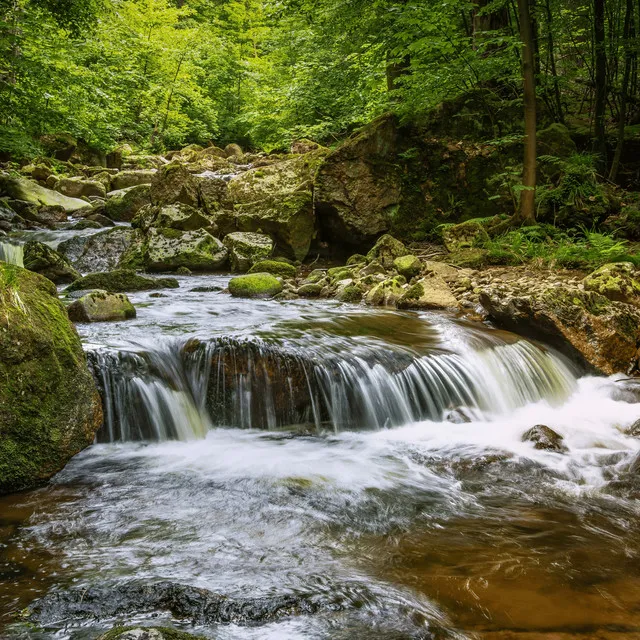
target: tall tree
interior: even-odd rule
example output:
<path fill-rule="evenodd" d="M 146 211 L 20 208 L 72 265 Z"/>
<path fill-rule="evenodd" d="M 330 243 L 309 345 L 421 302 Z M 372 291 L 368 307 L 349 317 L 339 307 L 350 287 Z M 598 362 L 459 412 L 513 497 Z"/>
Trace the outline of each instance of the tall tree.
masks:
<path fill-rule="evenodd" d="M 594 16 L 593 33 L 593 42 L 595 78 L 594 137 L 594 150 L 598 156 L 598 165 L 601 172 L 606 168 L 607 156 L 605 122 L 605 113 L 608 90 L 607 85 L 607 64 L 605 44 L 605 0 L 593 0 L 593 12 Z"/>
<path fill-rule="evenodd" d="M 519 205 L 518 217 L 524 224 L 531 224 L 535 222 L 536 159 L 537 158 L 536 145 L 537 128 L 536 115 L 535 65 L 534 56 L 534 39 L 530 13 L 529 0 L 518 0 L 520 30 L 522 45 L 522 65 L 524 112 L 524 149 L 522 187 Z"/>

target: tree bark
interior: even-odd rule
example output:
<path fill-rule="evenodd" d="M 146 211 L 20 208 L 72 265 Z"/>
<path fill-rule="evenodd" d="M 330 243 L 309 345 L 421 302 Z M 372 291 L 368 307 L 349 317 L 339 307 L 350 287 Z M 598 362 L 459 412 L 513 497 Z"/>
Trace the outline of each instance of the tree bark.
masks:
<path fill-rule="evenodd" d="M 535 224 L 536 155 L 536 103 L 534 47 L 533 32 L 530 13 L 529 0 L 518 0 L 520 33 L 523 46 L 522 57 L 522 63 L 524 106 L 524 127 L 525 131 L 522 186 L 523 185 L 519 204 L 518 217 L 523 224 Z"/>
<path fill-rule="evenodd" d="M 594 47 L 595 69 L 595 98 L 594 121 L 594 151 L 598 156 L 598 166 L 601 172 L 606 168 L 607 156 L 605 130 L 605 113 L 608 88 L 607 79 L 605 40 L 605 0 L 593 0 L 594 18 Z"/>

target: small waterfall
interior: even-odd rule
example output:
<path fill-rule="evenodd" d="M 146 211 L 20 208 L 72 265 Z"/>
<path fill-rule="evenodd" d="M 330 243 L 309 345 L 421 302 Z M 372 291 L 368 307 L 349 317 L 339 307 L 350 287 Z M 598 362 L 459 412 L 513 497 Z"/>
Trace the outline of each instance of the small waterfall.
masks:
<path fill-rule="evenodd" d="M 3 262 L 23 267 L 23 246 L 6 242 L 0 242 L 0 262 Z"/>
<path fill-rule="evenodd" d="M 185 343 L 173 342 L 159 349 L 116 352 L 102 349 L 89 354 L 102 391 L 105 409 L 105 426 L 98 439 L 109 441 L 185 439 L 201 437 L 213 426 L 270 429 L 302 427 L 306 430 L 380 429 L 428 419 L 439 421 L 456 408 L 478 418 L 502 414 L 529 403 L 544 400 L 559 403 L 575 389 L 575 376 L 558 356 L 528 341 L 520 340 L 457 353 L 438 352 L 421 356 L 402 349 L 366 347 L 354 351 L 292 347 L 253 340 L 220 339 L 205 343 L 194 339 Z"/>

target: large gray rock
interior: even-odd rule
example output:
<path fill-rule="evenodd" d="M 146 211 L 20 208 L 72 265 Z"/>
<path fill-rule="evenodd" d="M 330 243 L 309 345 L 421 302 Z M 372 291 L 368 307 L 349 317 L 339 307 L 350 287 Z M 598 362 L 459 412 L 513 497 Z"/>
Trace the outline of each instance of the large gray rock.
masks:
<path fill-rule="evenodd" d="M 73 260 L 78 251 L 77 243 L 64 242 L 59 245 L 58 250 L 69 258 L 75 268 L 84 273 L 90 272 L 111 271 L 121 266 L 134 268 L 143 266 L 141 260 L 136 261 L 136 254 L 142 245 L 143 236 L 139 230 L 120 227 L 116 227 L 91 236 L 84 241 L 80 255 Z"/>
<path fill-rule="evenodd" d="M 150 185 L 142 184 L 115 191 L 108 192 L 105 204 L 105 213 L 111 220 L 129 222 L 135 217 L 142 208 L 150 202 L 149 191 L 150 193 Z"/>
<path fill-rule="evenodd" d="M 29 241 L 24 246 L 23 265 L 29 270 L 41 274 L 56 284 L 60 284 L 72 282 L 78 278 L 80 274 L 69 262 L 66 258 L 47 245 L 37 241 Z"/>
<path fill-rule="evenodd" d="M 158 206 L 148 205 L 142 209 L 132 223 L 136 227 L 145 230 L 145 231 L 153 227 L 175 229 L 183 231 L 193 231 L 199 229 L 212 227 L 213 223 L 202 211 L 191 206 L 180 203 Z"/>
<path fill-rule="evenodd" d="M 67 310 L 70 319 L 75 322 L 86 323 L 110 321 L 122 321 L 136 317 L 136 311 L 126 295 L 122 293 L 110 293 L 101 290 L 97 290 L 89 293 L 71 303 Z"/>
<path fill-rule="evenodd" d="M 55 191 L 41 186 L 35 182 L 22 178 L 13 177 L 6 174 L 0 174 L 0 194 L 8 195 L 11 199 L 31 204 L 39 207 L 60 208 L 66 214 L 70 214 L 89 207 L 92 206 L 85 201 L 77 198 L 71 198 Z"/>
<path fill-rule="evenodd" d="M 172 229 L 161 229 L 151 228 L 147 237 L 145 262 L 148 269 L 154 271 L 169 271 L 184 267 L 194 271 L 212 271 L 220 268 L 227 262 L 228 252 L 222 242 L 203 229 L 185 232 Z"/>
<path fill-rule="evenodd" d="M 62 178 L 57 181 L 55 186 L 55 190 L 64 195 L 73 198 L 87 198 L 94 196 L 104 198 L 106 195 L 106 189 L 104 184 L 98 180 L 89 180 L 78 177 L 73 177 L 69 178 Z"/>
<path fill-rule="evenodd" d="M 265 234 L 237 232 L 227 235 L 224 239 L 224 244 L 229 251 L 229 255 L 230 265 L 233 271 L 246 272 L 257 262 L 264 260 L 270 256 L 273 250 L 273 240 Z"/>
<path fill-rule="evenodd" d="M 150 191 L 150 196 L 152 204 L 157 205 L 166 205 L 179 203 L 195 207 L 199 206 L 199 197 L 198 184 L 194 178 L 183 165 L 177 162 L 173 162 L 160 169 L 154 177 Z"/>
<path fill-rule="evenodd" d="M 138 170 L 128 170 L 122 171 L 112 177 L 111 184 L 113 190 L 120 190 L 139 185 L 145 184 L 150 185 L 156 173 L 156 169 L 142 169 Z"/>

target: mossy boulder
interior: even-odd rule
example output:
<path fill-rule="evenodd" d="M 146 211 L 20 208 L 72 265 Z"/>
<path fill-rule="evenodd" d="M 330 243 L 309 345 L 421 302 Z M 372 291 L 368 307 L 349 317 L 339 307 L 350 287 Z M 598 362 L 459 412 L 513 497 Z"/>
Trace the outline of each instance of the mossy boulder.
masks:
<path fill-rule="evenodd" d="M 149 195 L 153 205 L 166 205 L 179 203 L 195 207 L 197 207 L 199 203 L 198 185 L 194 178 L 182 164 L 177 162 L 172 162 L 161 168 L 154 177 L 151 186 Z"/>
<path fill-rule="evenodd" d="M 106 189 L 104 184 L 97 180 L 90 180 L 79 177 L 73 177 L 69 178 L 62 178 L 57 181 L 55 186 L 55 190 L 62 194 L 71 198 L 88 198 L 92 196 L 103 198 L 106 196 Z"/>
<path fill-rule="evenodd" d="M 611 300 L 616 301 L 634 303 L 639 300 L 640 292 L 640 284 L 636 279 L 636 274 L 634 264 L 627 262 L 615 263 L 605 264 L 584 278 L 583 283 L 586 290 L 596 292 Z"/>
<path fill-rule="evenodd" d="M 262 261 L 270 256 L 273 250 L 274 245 L 272 239 L 268 236 L 264 234 L 245 232 L 236 232 L 227 235 L 224 239 L 223 243 L 229 252 L 229 258 L 231 269 L 238 272 L 246 272 L 256 263 Z"/>
<path fill-rule="evenodd" d="M 141 184 L 114 191 L 108 192 L 105 204 L 105 214 L 113 220 L 127 222 L 132 220 L 144 206 L 150 202 L 150 185 L 146 184 Z"/>
<path fill-rule="evenodd" d="M 406 281 L 401 275 L 394 278 L 390 278 L 374 286 L 367 294 L 365 298 L 366 304 L 376 306 L 396 306 L 398 301 L 405 293 L 404 285 Z"/>
<path fill-rule="evenodd" d="M 87 290 L 92 289 L 100 289 L 113 293 L 143 291 L 167 288 L 178 288 L 180 283 L 174 278 L 150 278 L 138 275 L 134 270 L 126 269 L 121 269 L 108 272 L 90 274 L 84 277 L 80 277 L 76 280 L 65 290 L 66 292 Z"/>
<path fill-rule="evenodd" d="M 283 291 L 283 285 L 276 277 L 268 273 L 252 273 L 232 278 L 229 283 L 229 291 L 233 297 L 254 298 L 269 298 L 274 296 Z"/>
<path fill-rule="evenodd" d="M 477 221 L 470 220 L 456 225 L 446 226 L 442 232 L 443 243 L 449 252 L 454 253 L 464 249 L 472 248 L 489 240 L 488 234 L 483 224 Z"/>
<path fill-rule="evenodd" d="M 70 458 L 92 443 L 96 432 L 102 422 L 101 402 L 93 378 L 88 369 L 80 340 L 56 294 L 56 288 L 49 279 L 19 267 L 0 263 L 0 378 L 3 382 L 0 386 L 0 494 L 30 488 L 43 483 L 63 468 Z"/>
<path fill-rule="evenodd" d="M 386 269 L 390 269 L 394 267 L 394 261 L 399 258 L 408 254 L 408 250 L 404 244 L 389 234 L 385 234 L 379 238 L 366 257 L 369 262 L 376 260 Z"/>
<path fill-rule="evenodd" d="M 100 636 L 97 640 L 205 640 L 204 636 L 196 636 L 189 633 L 166 627 L 138 627 L 133 626 L 129 627 L 117 627 Z"/>
<path fill-rule="evenodd" d="M 136 317 L 136 310 L 125 294 L 121 293 L 109 293 L 103 290 L 96 290 L 88 293 L 70 304 L 67 310 L 70 319 L 75 322 L 84 323 L 112 321 L 122 321 Z"/>
<path fill-rule="evenodd" d="M 63 242 L 58 246 L 58 251 L 68 258 L 76 269 L 81 272 L 93 272 L 110 271 L 120 267 L 141 268 L 142 266 L 139 254 L 143 239 L 142 233 L 135 229 L 120 227 L 114 227 L 87 237 L 73 238 Z"/>
<path fill-rule="evenodd" d="M 113 190 L 118 191 L 126 189 L 134 186 L 151 184 L 157 172 L 155 169 L 143 169 L 139 170 L 128 170 L 122 171 L 112 177 L 111 184 Z"/>
<path fill-rule="evenodd" d="M 407 289 L 399 300 L 397 306 L 403 309 L 415 309 L 424 310 L 457 308 L 459 305 L 457 300 L 444 280 L 437 276 L 431 276 L 419 280 Z"/>
<path fill-rule="evenodd" d="M 32 204 L 39 208 L 43 207 L 54 208 L 60 208 L 66 214 L 70 214 L 92 206 L 87 202 L 77 198 L 73 198 L 69 197 L 50 189 L 43 187 L 37 183 L 26 179 L 9 176 L 5 174 L 0 174 L 0 195 L 7 195 L 12 199 Z"/>
<path fill-rule="evenodd" d="M 275 241 L 276 247 L 289 257 L 302 261 L 307 256 L 315 231 L 315 218 L 313 210 L 311 191 L 302 191 L 282 195 L 278 197 L 272 197 L 249 203 L 235 205 L 235 220 L 238 230 L 245 231 L 268 233 Z"/>
<path fill-rule="evenodd" d="M 176 229 L 183 231 L 192 231 L 205 228 L 211 230 L 212 228 L 212 220 L 201 211 L 191 206 L 180 203 L 157 206 L 149 204 L 140 209 L 138 213 L 132 222 L 132 226 L 146 231 L 152 227 Z"/>
<path fill-rule="evenodd" d="M 249 273 L 267 273 L 284 278 L 293 278 L 296 274 L 296 268 L 291 264 L 275 260 L 262 260 L 257 262 L 249 269 Z"/>
<path fill-rule="evenodd" d="M 393 262 L 393 266 L 396 270 L 399 273 L 409 280 L 415 276 L 419 275 L 423 268 L 423 264 L 417 256 L 410 254 L 396 258 Z"/>
<path fill-rule="evenodd" d="M 298 296 L 312 298 L 319 297 L 322 291 L 323 287 L 320 283 L 307 283 L 300 286 L 296 292 Z"/>
<path fill-rule="evenodd" d="M 560 158 L 566 158 L 578 152 L 575 142 L 572 139 L 569 130 L 565 125 L 558 123 L 552 123 L 551 125 L 537 132 L 537 141 L 538 155 L 545 156 L 543 155 L 554 156 Z"/>
<path fill-rule="evenodd" d="M 228 251 L 221 241 L 203 229 L 185 232 L 173 229 L 159 228 L 161 229 L 151 228 L 147 237 L 144 258 L 146 267 L 152 271 L 172 271 L 184 266 L 193 271 L 211 271 L 221 268 L 228 260 Z"/>
<path fill-rule="evenodd" d="M 340 287 L 337 289 L 335 296 L 339 301 L 346 303 L 360 303 L 365 293 L 365 289 L 358 283 L 351 283 Z"/>
<path fill-rule="evenodd" d="M 26 269 L 41 274 L 56 284 L 60 284 L 72 282 L 80 277 L 80 273 L 70 264 L 68 260 L 59 253 L 47 245 L 43 243 L 35 241 L 29 241 L 24 246 L 23 264 Z"/>

